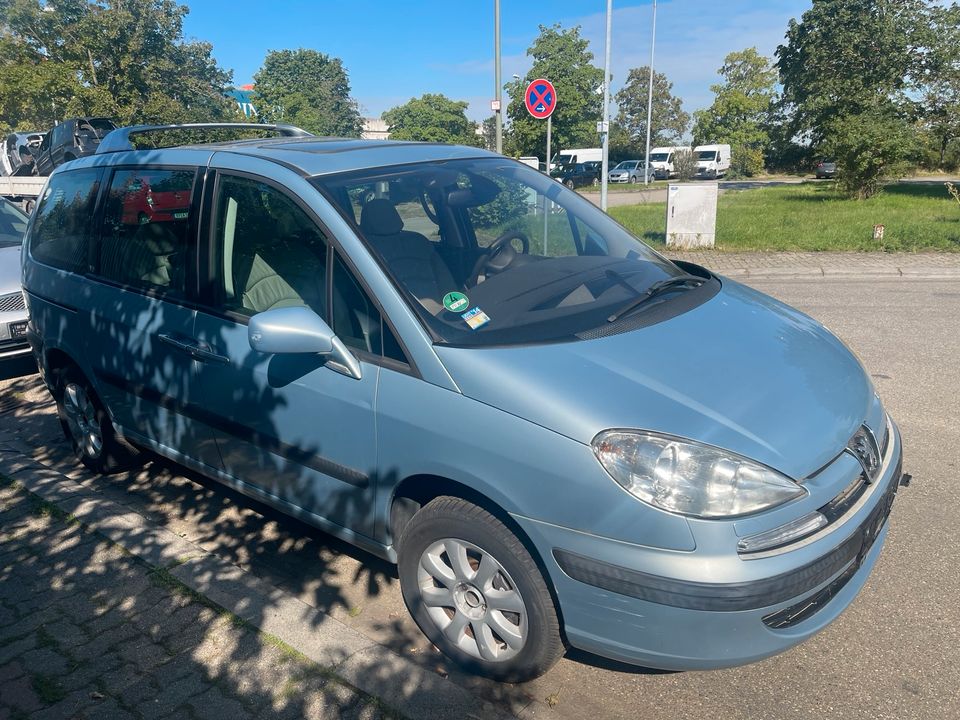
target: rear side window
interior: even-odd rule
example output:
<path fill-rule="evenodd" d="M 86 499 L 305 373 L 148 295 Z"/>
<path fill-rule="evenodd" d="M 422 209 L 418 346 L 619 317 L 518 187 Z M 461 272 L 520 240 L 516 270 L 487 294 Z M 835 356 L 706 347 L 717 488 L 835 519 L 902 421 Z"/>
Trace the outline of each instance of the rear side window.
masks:
<path fill-rule="evenodd" d="M 68 271 L 81 272 L 87 270 L 87 256 L 90 230 L 101 174 L 100 169 L 84 169 L 57 174 L 49 182 L 38 205 L 31 233 L 30 250 L 32 257 L 39 262 Z"/>
<path fill-rule="evenodd" d="M 166 170 L 140 168 L 114 171 L 104 211 L 103 229 L 99 246 L 98 271 L 101 276 L 127 286 L 163 290 L 179 295 L 185 294 L 189 263 L 192 255 L 190 212 L 195 171 L 191 169 Z"/>

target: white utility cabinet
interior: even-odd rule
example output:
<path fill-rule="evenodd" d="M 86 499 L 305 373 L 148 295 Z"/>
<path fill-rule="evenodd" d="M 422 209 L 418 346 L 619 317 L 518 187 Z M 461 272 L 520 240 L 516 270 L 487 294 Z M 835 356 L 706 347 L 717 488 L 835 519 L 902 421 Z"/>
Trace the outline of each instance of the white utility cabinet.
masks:
<path fill-rule="evenodd" d="M 666 246 L 671 247 L 688 248 L 715 247 L 718 183 L 682 183 L 669 185 L 668 192 L 666 230 Z"/>

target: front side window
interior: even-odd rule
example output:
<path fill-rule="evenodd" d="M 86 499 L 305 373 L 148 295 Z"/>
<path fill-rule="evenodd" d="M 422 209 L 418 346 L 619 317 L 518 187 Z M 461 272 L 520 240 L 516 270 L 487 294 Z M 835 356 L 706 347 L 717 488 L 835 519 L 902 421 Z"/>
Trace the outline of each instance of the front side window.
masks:
<path fill-rule="evenodd" d="M 188 270 L 192 258 L 191 201 L 196 172 L 192 169 L 169 170 L 140 168 L 114 171 L 104 211 L 104 219 L 98 255 L 98 271 L 101 276 L 127 286 L 162 290 L 178 295 L 186 293 Z"/>
<path fill-rule="evenodd" d="M 79 272 L 86 271 L 89 234 L 101 176 L 101 170 L 92 168 L 61 173 L 52 177 L 47 185 L 39 202 L 31 230 L 30 251 L 33 258 L 39 262 L 61 269 Z"/>
<path fill-rule="evenodd" d="M 288 196 L 271 185 L 248 178 L 223 176 L 219 179 L 216 203 L 215 239 L 218 287 L 224 309 L 248 316 L 280 307 L 309 307 L 322 317 L 326 317 L 326 261 L 327 245 L 321 232 L 306 213 Z"/>
<path fill-rule="evenodd" d="M 356 230 L 439 343 L 476 346 L 573 340 L 584 332 L 605 327 L 609 317 L 644 297 L 656 282 L 682 276 L 681 270 L 655 253 L 583 198 L 543 174 L 512 160 L 488 158 L 431 162 L 317 177 L 312 181 L 356 223 Z M 398 208 L 411 201 L 411 193 L 418 206 L 429 208 L 437 227 L 435 240 L 408 224 Z M 682 293 L 668 292 L 651 304 L 660 306 Z M 376 193 L 357 192 L 375 186 Z"/>

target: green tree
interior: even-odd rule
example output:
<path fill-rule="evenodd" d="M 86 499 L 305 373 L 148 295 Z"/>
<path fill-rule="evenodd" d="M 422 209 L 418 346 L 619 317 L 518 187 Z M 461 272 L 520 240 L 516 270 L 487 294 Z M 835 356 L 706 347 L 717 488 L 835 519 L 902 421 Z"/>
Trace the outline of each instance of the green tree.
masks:
<path fill-rule="evenodd" d="M 936 160 L 928 165 L 938 168 L 948 167 L 947 150 L 960 139 L 960 54 L 957 50 L 960 45 L 960 5 L 955 4 L 948 7 L 935 7 L 931 9 L 929 59 L 920 106 L 920 125 Z"/>
<path fill-rule="evenodd" d="M 654 72 L 653 81 L 653 98 L 651 118 L 651 146 L 678 144 L 690 125 L 690 115 L 682 109 L 682 99 L 672 94 L 673 85 L 664 73 Z M 629 70 L 626 85 L 614 95 L 618 108 L 617 123 L 625 129 L 637 145 L 645 147 L 649 85 L 649 67 L 646 66 Z"/>
<path fill-rule="evenodd" d="M 579 26 L 566 30 L 558 24 L 548 27 L 540 25 L 540 33 L 527 51 L 527 55 L 533 58 L 533 65 L 524 79 L 513 81 L 505 85 L 508 96 L 507 115 L 510 121 L 510 150 L 518 155 L 542 157 L 545 153 L 547 122 L 531 117 L 524 106 L 524 94 L 526 87 L 533 79 L 543 78 L 552 82 L 557 92 L 556 108 L 552 116 L 552 154 L 565 148 L 600 146 L 595 124 L 601 119 L 602 97 L 596 91 L 603 81 L 603 70 L 592 66 L 593 55 L 589 50 L 589 42 L 581 37 Z"/>
<path fill-rule="evenodd" d="M 902 141 L 909 133 L 912 106 L 907 93 L 918 86 L 929 60 L 929 22 L 932 0 L 814 0 L 811 9 L 789 23 L 785 43 L 777 49 L 777 64 L 793 135 L 807 137 L 818 152 L 837 156 L 839 185 L 850 194 L 862 199 L 878 192 L 884 180 L 900 169 L 910 143 Z M 857 151 L 863 148 L 863 138 L 880 139 L 898 137 L 898 142 L 882 142 L 871 151 L 869 161 L 859 162 Z"/>
<path fill-rule="evenodd" d="M 301 48 L 296 50 L 271 51 L 266 54 L 263 65 L 254 76 L 255 90 L 254 101 L 261 120 L 265 122 L 280 122 L 292 124 L 319 135 L 345 137 L 359 137 L 362 131 L 363 123 L 358 104 L 350 95 L 351 90 L 347 73 L 341 60 L 315 50 Z"/>
<path fill-rule="evenodd" d="M 483 146 L 484 138 L 476 134 L 477 125 L 466 117 L 467 102 L 451 100 L 442 94 L 425 94 L 419 98 L 414 98 L 403 105 L 391 109 L 383 113 L 382 118 L 389 126 L 392 140 L 413 140 L 477 146 Z"/>
<path fill-rule="evenodd" d="M 695 144 L 724 143 L 731 145 L 732 170 L 735 174 L 751 176 L 763 171 L 764 157 L 771 143 L 768 129 L 772 106 L 776 97 L 777 74 L 769 59 L 760 55 L 756 48 L 749 48 L 745 50 L 728 54 L 719 70 L 723 82 L 710 87 L 716 98 L 708 109 L 695 112 L 693 134 Z"/>
<path fill-rule="evenodd" d="M 486 118 L 480 125 L 482 131 L 483 147 L 488 150 L 495 151 L 496 149 L 496 115 Z"/>
<path fill-rule="evenodd" d="M 122 124 L 239 119 L 235 103 L 223 96 L 232 74 L 215 64 L 210 43 L 184 40 L 182 24 L 188 8 L 171 0 L 59 0 L 42 5 L 36 0 L 0 0 L 0 116 L 8 126 L 44 130 L 65 117 L 81 115 L 110 116 Z"/>

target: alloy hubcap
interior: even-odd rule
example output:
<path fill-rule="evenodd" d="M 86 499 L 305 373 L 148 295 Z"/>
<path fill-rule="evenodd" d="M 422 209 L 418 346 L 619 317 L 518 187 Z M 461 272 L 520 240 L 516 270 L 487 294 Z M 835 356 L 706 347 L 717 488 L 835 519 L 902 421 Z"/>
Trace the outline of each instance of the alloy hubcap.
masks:
<path fill-rule="evenodd" d="M 98 458 L 102 451 L 103 443 L 100 427 L 97 420 L 95 407 L 83 387 L 75 383 L 68 383 L 64 389 L 63 403 L 67 427 L 76 446 L 84 455 L 92 459 Z"/>
<path fill-rule="evenodd" d="M 528 617 L 524 602 L 515 583 L 506 570 L 492 555 L 477 546 L 462 540 L 449 538 L 432 543 L 421 555 L 418 571 L 418 580 L 421 598 L 432 621 L 454 645 L 475 658 L 493 662 L 503 662 L 517 655 L 525 645 L 528 629 Z"/>

